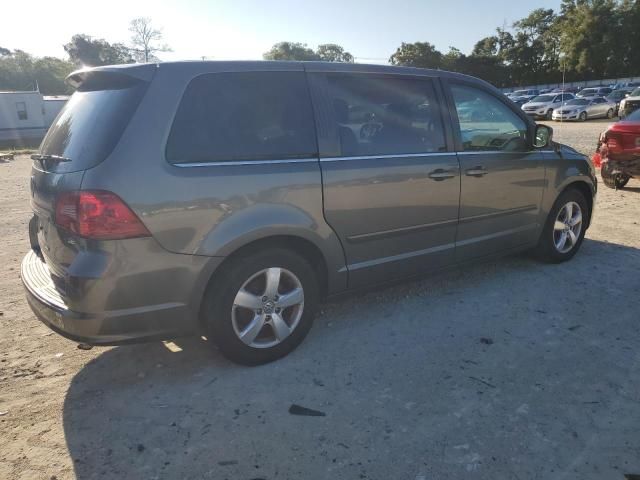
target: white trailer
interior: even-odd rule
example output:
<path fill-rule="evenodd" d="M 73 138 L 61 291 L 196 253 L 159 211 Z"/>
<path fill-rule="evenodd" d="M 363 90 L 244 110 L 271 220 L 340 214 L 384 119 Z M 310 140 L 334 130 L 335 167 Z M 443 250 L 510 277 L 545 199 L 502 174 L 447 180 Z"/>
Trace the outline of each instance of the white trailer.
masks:
<path fill-rule="evenodd" d="M 69 97 L 44 97 L 39 91 L 2 91 L 0 95 L 0 143 L 18 147 L 32 145 L 42 139 L 57 114 Z"/>

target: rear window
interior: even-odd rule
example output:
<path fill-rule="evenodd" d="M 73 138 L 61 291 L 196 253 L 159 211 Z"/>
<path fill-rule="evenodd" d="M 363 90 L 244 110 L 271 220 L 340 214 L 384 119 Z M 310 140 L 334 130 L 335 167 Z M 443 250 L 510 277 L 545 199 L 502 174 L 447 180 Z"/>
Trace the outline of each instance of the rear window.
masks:
<path fill-rule="evenodd" d="M 184 163 L 266 160 L 306 158 L 317 156 L 317 148 L 311 104 L 304 72 L 239 72 L 200 75 L 190 82 L 179 105 L 166 146 L 166 156 L 168 161 L 175 164 Z"/>
<path fill-rule="evenodd" d="M 40 154 L 68 157 L 72 162 L 53 164 L 48 168 L 66 171 L 73 171 L 91 168 L 105 159 L 113 150 L 143 96 L 148 83 L 125 76 L 116 76 L 105 74 L 91 77 L 82 83 L 63 108 L 51 126 L 40 147 Z"/>

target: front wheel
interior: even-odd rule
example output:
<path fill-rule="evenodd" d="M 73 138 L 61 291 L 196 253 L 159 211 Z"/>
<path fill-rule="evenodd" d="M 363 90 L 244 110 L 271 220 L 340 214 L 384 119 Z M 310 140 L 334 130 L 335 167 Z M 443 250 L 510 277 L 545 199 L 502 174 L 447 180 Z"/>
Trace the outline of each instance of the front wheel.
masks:
<path fill-rule="evenodd" d="M 622 173 L 614 173 L 611 166 L 609 162 L 603 162 L 601 169 L 601 177 L 605 186 L 616 190 L 624 188 L 628 182 L 630 178 L 629 176 Z"/>
<path fill-rule="evenodd" d="M 581 112 L 579 116 L 579 120 L 582 122 L 586 121 L 587 119 L 587 113 L 585 112 Z"/>
<path fill-rule="evenodd" d="M 549 109 L 546 114 L 546 120 L 552 120 L 553 110 L 551 109 Z"/>
<path fill-rule="evenodd" d="M 607 119 L 612 119 L 614 116 L 614 111 L 613 109 L 609 109 L 607 112 L 607 116 L 606 114 Z"/>
<path fill-rule="evenodd" d="M 319 300 L 319 289 L 315 270 L 305 259 L 292 251 L 276 248 L 271 248 L 233 259 L 217 273 L 217 277 L 208 288 L 201 313 L 201 320 L 209 337 L 227 358 L 239 364 L 250 365 L 264 364 L 283 357 L 295 349 L 303 340 L 311 328 Z"/>
<path fill-rule="evenodd" d="M 571 259 L 578 251 L 584 238 L 587 223 L 591 213 L 587 202 L 582 192 L 572 188 L 564 192 L 559 196 L 550 212 L 536 249 L 536 254 L 541 260 L 551 263 L 560 263 Z"/>

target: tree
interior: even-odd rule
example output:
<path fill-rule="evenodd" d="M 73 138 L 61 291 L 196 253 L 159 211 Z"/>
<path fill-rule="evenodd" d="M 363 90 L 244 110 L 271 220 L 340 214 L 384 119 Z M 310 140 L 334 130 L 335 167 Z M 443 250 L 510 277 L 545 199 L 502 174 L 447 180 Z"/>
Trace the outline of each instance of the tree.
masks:
<path fill-rule="evenodd" d="M 392 65 L 398 65 L 427 68 L 439 68 L 442 66 L 443 56 L 433 45 L 428 42 L 407 43 L 403 42 L 389 60 Z"/>
<path fill-rule="evenodd" d="M 10 50 L 6 48 L 0 47 L 0 57 L 7 56 L 11 54 L 11 52 Z"/>
<path fill-rule="evenodd" d="M 154 28 L 151 24 L 151 19 L 147 17 L 141 17 L 131 20 L 129 29 L 132 34 L 131 41 L 133 46 L 130 50 L 137 54 L 139 60 L 146 63 L 158 60 L 154 53 L 161 52 L 167 52 L 172 50 L 165 44 L 159 44 L 163 37 L 162 30 Z"/>
<path fill-rule="evenodd" d="M 110 44 L 103 39 L 94 39 L 88 35 L 78 34 L 72 37 L 71 41 L 63 46 L 71 60 L 78 65 L 95 66 L 117 64 L 132 63 L 135 61 L 127 47 L 122 44 Z"/>
<path fill-rule="evenodd" d="M 318 46 L 316 53 L 318 55 L 319 59 L 323 61 L 334 62 L 353 63 L 354 59 L 353 55 L 348 52 L 344 50 L 344 48 L 336 44 L 323 44 Z"/>
<path fill-rule="evenodd" d="M 288 42 L 280 42 L 272 46 L 272 48 L 267 52 L 262 55 L 265 60 L 295 60 L 299 61 L 320 60 L 320 56 L 305 44 L 294 42 Z"/>
<path fill-rule="evenodd" d="M 39 89 L 44 95 L 54 95 L 71 93 L 72 88 L 65 84 L 65 77 L 76 68 L 74 64 L 68 61 L 52 57 L 36 58 L 21 50 L 16 50 L 0 57 L 0 90 L 34 90 Z"/>

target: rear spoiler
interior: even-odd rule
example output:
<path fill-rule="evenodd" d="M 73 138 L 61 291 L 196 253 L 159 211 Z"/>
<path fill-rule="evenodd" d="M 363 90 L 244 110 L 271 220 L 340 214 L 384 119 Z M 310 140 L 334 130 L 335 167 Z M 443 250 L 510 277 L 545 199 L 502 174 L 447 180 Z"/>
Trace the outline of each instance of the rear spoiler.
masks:
<path fill-rule="evenodd" d="M 95 67 L 88 67 L 74 71 L 66 77 L 65 82 L 69 85 L 76 89 L 89 79 L 97 77 L 107 79 L 111 78 L 116 79 L 124 79 L 137 80 L 147 82 L 151 81 L 158 67 L 158 64 L 127 64 L 123 65 L 119 65 Z"/>

